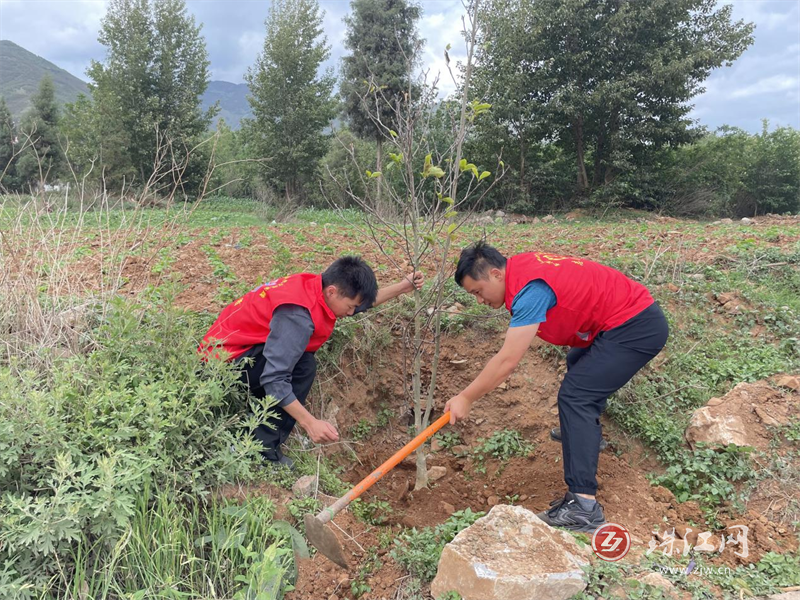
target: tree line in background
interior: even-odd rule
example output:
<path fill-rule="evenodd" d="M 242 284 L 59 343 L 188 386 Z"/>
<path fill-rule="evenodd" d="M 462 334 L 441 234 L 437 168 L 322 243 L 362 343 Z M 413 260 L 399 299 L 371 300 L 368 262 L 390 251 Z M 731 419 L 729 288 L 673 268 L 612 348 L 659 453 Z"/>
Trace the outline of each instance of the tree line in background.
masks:
<path fill-rule="evenodd" d="M 8 190 L 25 192 L 45 181 L 87 182 L 108 189 L 178 183 L 190 200 L 200 187 L 225 188 L 228 195 L 282 198 L 294 203 L 351 202 L 332 176 L 349 181 L 351 193 L 381 199 L 382 178 L 364 177 L 363 165 L 380 174 L 386 161 L 384 143 L 400 108 L 415 109 L 427 101 L 429 118 L 423 133 L 442 154 L 451 142 L 456 100 L 437 100 L 429 91 L 436 81 L 420 76 L 418 21 L 421 9 L 407 0 L 351 0 L 340 79 L 321 65 L 331 56 L 317 0 L 275 0 L 266 19 L 264 48 L 246 74 L 253 114 L 237 132 L 220 119 L 209 136 L 216 109 L 202 111 L 199 101 L 209 81 L 209 63 L 201 28 L 188 13 L 184 0 L 111 0 L 99 34 L 107 56 L 89 67 L 90 94 L 58 111 L 51 81 L 44 79 L 28 114 L 16 125 L 0 99 L 0 184 Z M 691 103 L 712 71 L 736 60 L 752 42 L 753 24 L 732 21 L 731 6 L 717 7 L 715 0 L 495 0 L 483 6 L 472 95 L 492 108 L 464 144 L 472 160 L 479 165 L 505 161 L 505 175 L 476 208 L 499 208 L 528 214 L 574 207 L 633 207 L 685 215 L 721 214 L 742 216 L 769 212 L 797 212 L 800 208 L 800 132 L 786 126 L 753 134 L 729 126 L 710 133 L 690 120 Z M 209 164 L 217 165 L 211 180 L 204 180 Z"/>

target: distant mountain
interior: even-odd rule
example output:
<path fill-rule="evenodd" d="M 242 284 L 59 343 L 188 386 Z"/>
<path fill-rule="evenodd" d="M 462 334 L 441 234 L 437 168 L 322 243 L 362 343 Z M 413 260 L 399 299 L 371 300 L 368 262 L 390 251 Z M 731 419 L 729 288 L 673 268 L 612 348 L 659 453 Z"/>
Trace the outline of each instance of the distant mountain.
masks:
<path fill-rule="evenodd" d="M 59 105 L 75 101 L 80 93 L 89 94 L 88 86 L 85 82 L 50 62 L 7 40 L 0 40 L 0 93 L 5 99 L 14 118 L 17 122 L 30 105 L 30 100 L 37 90 L 44 74 L 50 74 L 54 82 L 56 98 Z M 218 101 L 221 109 L 214 122 L 222 117 L 231 128 L 238 129 L 242 118 L 253 116 L 247 98 L 250 88 L 245 84 L 235 84 L 223 81 L 211 81 L 201 101 L 204 110 Z"/>
<path fill-rule="evenodd" d="M 0 93 L 5 99 L 14 118 L 17 122 L 30 105 L 30 100 L 37 90 L 41 80 L 45 74 L 50 74 L 54 83 L 56 100 L 60 105 L 75 101 L 80 93 L 88 94 L 88 88 L 85 82 L 41 57 L 30 52 L 8 40 L 0 40 Z"/>
<path fill-rule="evenodd" d="M 246 84 L 238 84 L 222 81 L 210 81 L 207 89 L 202 98 L 202 106 L 204 110 L 219 100 L 220 110 L 215 118 L 214 123 L 220 118 L 224 119 L 228 126 L 234 129 L 239 129 L 241 119 L 252 116 L 251 108 L 247 99 L 250 90 Z"/>

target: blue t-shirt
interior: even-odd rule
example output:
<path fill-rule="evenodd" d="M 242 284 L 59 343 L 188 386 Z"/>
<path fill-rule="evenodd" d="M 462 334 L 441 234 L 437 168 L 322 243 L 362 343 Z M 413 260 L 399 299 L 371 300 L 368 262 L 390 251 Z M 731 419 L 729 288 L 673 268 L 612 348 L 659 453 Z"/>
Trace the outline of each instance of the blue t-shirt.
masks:
<path fill-rule="evenodd" d="M 530 282 L 514 296 L 511 307 L 512 315 L 509 327 L 517 327 L 531 325 L 546 321 L 546 312 L 556 305 L 556 297 L 551 287 L 541 279 L 537 279 Z"/>

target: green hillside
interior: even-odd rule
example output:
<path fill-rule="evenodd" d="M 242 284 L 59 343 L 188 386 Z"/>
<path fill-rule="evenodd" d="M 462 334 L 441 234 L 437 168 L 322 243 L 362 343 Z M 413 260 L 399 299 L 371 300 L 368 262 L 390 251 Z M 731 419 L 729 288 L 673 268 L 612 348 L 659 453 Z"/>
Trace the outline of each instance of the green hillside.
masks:
<path fill-rule="evenodd" d="M 8 40 L 0 40 L 0 94 L 4 97 L 13 116 L 17 121 L 29 106 L 31 97 L 37 89 L 44 74 L 50 74 L 54 83 L 57 103 L 62 104 L 74 101 L 80 93 L 88 93 L 87 84 L 54 64 Z"/>

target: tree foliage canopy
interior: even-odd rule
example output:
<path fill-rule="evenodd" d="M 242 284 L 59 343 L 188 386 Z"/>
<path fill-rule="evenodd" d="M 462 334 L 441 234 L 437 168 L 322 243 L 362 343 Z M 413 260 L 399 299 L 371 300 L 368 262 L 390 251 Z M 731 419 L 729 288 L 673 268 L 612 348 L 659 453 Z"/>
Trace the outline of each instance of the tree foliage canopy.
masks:
<path fill-rule="evenodd" d="M 115 166 L 117 170 L 129 169 L 144 181 L 151 176 L 156 162 L 156 149 L 168 141 L 182 151 L 182 146 L 207 129 L 215 110 L 201 111 L 201 97 L 208 84 L 210 64 L 200 26 L 188 12 L 184 0 L 111 0 L 98 39 L 108 49 L 104 63 L 93 61 L 87 72 L 93 82 L 90 86 L 101 132 L 100 139 L 127 149 L 125 155 L 118 157 L 121 163 Z"/>
<path fill-rule="evenodd" d="M 753 25 L 731 19 L 731 6 L 718 7 L 715 0 L 495 0 L 487 13 L 488 25 L 483 29 L 477 76 L 479 88 L 493 106 L 494 130 L 504 133 L 502 142 L 516 147 L 520 139 L 532 142 L 552 139 L 575 158 L 577 191 L 584 192 L 613 180 L 618 173 L 642 163 L 654 150 L 691 141 L 695 135 L 690 117 L 691 99 L 705 89 L 701 85 L 715 67 L 732 63 L 752 42 Z"/>
<path fill-rule="evenodd" d="M 322 15 L 316 0 L 275 0 L 266 23 L 266 36 L 263 49 L 254 66 L 249 69 L 246 78 L 251 90 L 249 99 L 255 117 L 244 124 L 249 139 L 253 140 L 261 158 L 265 159 L 269 179 L 291 197 L 301 192 L 301 186 L 315 173 L 318 163 L 327 150 L 327 137 L 324 132 L 336 114 L 336 103 L 332 96 L 335 80 L 330 69 L 319 75 L 320 65 L 331 55 L 322 28 Z"/>

